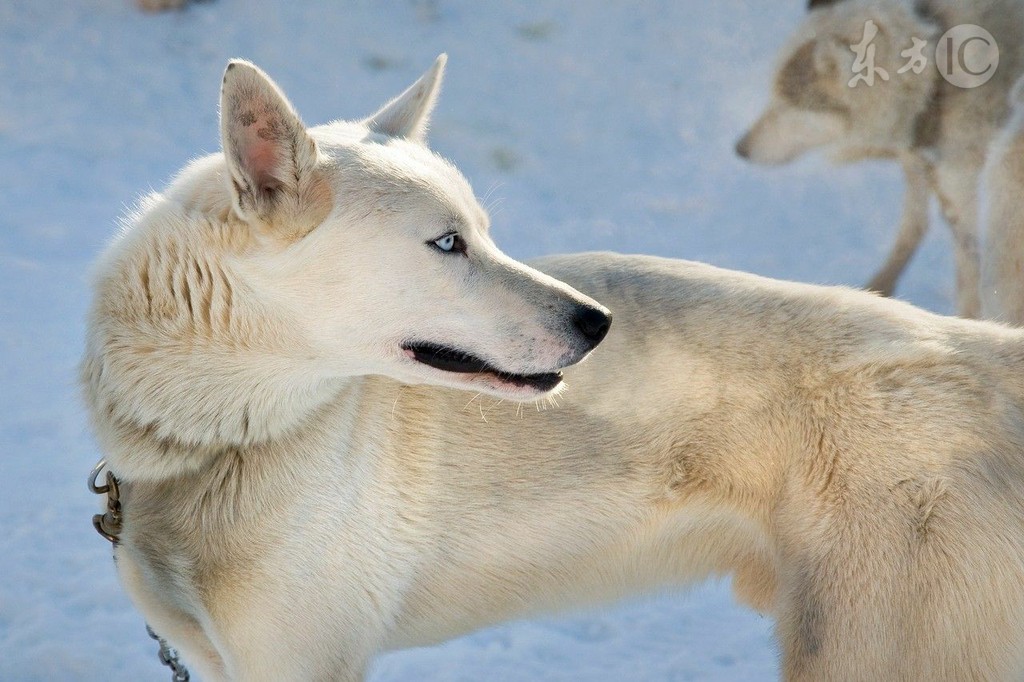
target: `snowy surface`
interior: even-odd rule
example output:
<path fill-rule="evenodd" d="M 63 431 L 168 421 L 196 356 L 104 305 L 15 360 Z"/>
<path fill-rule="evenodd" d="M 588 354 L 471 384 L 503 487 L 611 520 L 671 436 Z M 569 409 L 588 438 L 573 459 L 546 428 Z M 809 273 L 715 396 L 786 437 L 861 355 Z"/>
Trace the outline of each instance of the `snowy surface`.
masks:
<path fill-rule="evenodd" d="M 0 497 L 4 518 L 0 553 L 0 680 L 165 680 L 141 622 L 116 583 L 108 547 L 89 526 L 97 502 L 85 489 L 85 475 L 97 457 L 78 402 L 75 370 L 81 347 L 88 265 L 113 232 L 116 218 L 141 192 L 161 185 L 192 156 L 218 149 L 216 105 L 221 72 L 229 56 L 252 58 L 280 83 L 309 123 L 367 114 L 418 76 L 441 50 L 450 53 L 448 78 L 432 131 L 432 144 L 461 167 L 493 212 L 496 240 L 515 257 L 594 248 L 691 258 L 783 278 L 857 285 L 866 280 L 888 249 L 899 208 L 900 178 L 890 163 L 832 169 L 819 157 L 782 170 L 753 169 L 733 158 L 732 144 L 765 102 L 774 54 L 803 11 L 803 0 L 668 0 L 588 2 L 433 0 L 314 2 L 219 0 L 163 15 L 143 15 L 127 0 L 2 0 L 0 9 Z M 726 582 L 573 615 L 509 624 L 432 648 L 388 654 L 373 669 L 375 682 L 437 680 L 768 680 L 778 675 L 770 622 L 733 604 Z M 952 278 L 946 229 L 933 230 L 900 289 L 905 298 L 934 310 L 950 312 Z"/>

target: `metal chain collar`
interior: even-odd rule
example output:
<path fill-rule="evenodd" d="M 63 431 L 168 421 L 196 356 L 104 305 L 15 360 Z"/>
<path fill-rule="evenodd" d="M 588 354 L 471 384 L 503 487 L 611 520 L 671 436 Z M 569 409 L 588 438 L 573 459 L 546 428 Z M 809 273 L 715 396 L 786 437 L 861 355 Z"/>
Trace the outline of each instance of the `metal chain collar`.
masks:
<path fill-rule="evenodd" d="M 88 483 L 89 490 L 95 494 L 107 496 L 107 512 L 93 516 L 93 526 L 100 535 L 116 546 L 122 529 L 122 519 L 121 506 L 119 498 L 119 482 L 110 470 L 106 470 L 106 485 L 97 486 L 97 479 L 99 475 L 106 467 L 106 459 L 101 459 L 94 468 L 89 476 Z"/>
<path fill-rule="evenodd" d="M 172 671 L 172 682 L 189 682 L 190 678 L 189 671 L 179 659 L 177 651 L 172 647 L 162 638 L 153 631 L 151 627 L 147 623 L 146 630 L 150 637 L 158 642 L 159 646 L 159 657 L 163 665 L 167 666 Z"/>
<path fill-rule="evenodd" d="M 107 466 L 106 459 L 101 459 L 91 471 L 88 481 L 89 491 L 99 495 L 107 495 L 107 509 L 105 513 L 93 515 L 93 526 L 100 535 L 116 546 L 122 529 L 122 512 L 120 500 L 119 481 L 109 469 L 106 470 L 105 485 L 97 485 L 98 476 Z M 147 624 L 146 629 L 150 637 L 159 643 L 159 657 L 162 664 L 172 671 L 172 682 L 189 682 L 190 675 L 186 667 L 180 660 L 177 651 L 172 647 Z"/>

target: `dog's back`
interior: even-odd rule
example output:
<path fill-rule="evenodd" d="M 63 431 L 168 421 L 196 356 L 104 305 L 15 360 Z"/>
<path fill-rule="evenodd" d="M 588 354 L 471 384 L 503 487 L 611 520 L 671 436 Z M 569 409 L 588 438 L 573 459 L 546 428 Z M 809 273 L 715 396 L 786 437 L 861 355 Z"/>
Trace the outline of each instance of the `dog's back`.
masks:
<path fill-rule="evenodd" d="M 752 541 L 750 554 L 733 564 L 740 588 L 775 586 L 767 601 L 778 616 L 786 679 L 943 680 L 1019 679 L 1024 666 L 1024 336 L 997 325 L 941 317 L 853 292 L 782 284 L 688 266 L 625 260 L 606 262 L 604 274 L 580 276 L 569 258 L 548 270 L 620 310 L 622 326 L 660 330 L 659 319 L 673 320 L 663 337 L 681 345 L 671 356 L 703 370 L 684 374 L 663 360 L 656 362 L 674 378 L 680 395 L 703 405 L 710 386 L 718 406 L 680 427 L 673 492 L 689 505 L 717 498 L 721 509 L 744 509 L 744 499 L 763 501 L 745 509 L 744 517 L 769 519 L 772 550 L 766 566 Z M 645 312 L 607 282 L 613 277 L 634 283 L 625 292 L 649 291 L 653 300 L 672 299 L 680 305 L 671 314 L 659 304 Z M 703 373 L 724 377 L 721 382 L 700 382 Z M 616 335 L 604 352 L 618 351 Z M 652 382 L 654 393 L 671 382 Z"/>

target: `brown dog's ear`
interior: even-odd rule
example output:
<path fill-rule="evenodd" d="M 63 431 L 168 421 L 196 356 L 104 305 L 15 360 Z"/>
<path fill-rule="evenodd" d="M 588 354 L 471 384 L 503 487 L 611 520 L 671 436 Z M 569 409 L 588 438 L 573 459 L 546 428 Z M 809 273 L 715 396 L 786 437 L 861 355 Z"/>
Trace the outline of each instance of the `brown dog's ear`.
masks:
<path fill-rule="evenodd" d="M 235 209 L 243 219 L 257 218 L 269 222 L 276 209 L 287 203 L 293 208 L 299 201 L 301 192 L 316 164 L 317 148 L 297 114 L 282 92 L 265 73 L 251 63 L 232 59 L 225 72 L 221 92 L 221 125 L 222 147 L 226 159 Z"/>
<path fill-rule="evenodd" d="M 830 6 L 842 1 L 843 0 L 809 0 L 807 9 L 808 11 L 816 9 L 821 7 L 825 7 Z"/>

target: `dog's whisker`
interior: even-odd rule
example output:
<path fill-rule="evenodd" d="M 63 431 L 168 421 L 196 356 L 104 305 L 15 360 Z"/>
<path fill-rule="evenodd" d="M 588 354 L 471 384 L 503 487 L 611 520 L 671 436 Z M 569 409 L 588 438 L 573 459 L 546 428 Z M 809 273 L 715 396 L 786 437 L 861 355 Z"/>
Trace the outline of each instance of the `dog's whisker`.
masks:
<path fill-rule="evenodd" d="M 492 402 L 490 406 L 487 409 L 487 414 L 491 413 L 491 412 L 506 401 L 503 399 L 499 399 L 496 401 Z"/>
<path fill-rule="evenodd" d="M 494 182 L 493 182 L 484 195 L 481 200 L 489 212 L 488 200 L 489 201 L 493 193 L 504 185 L 504 181 L 499 180 Z"/>
<path fill-rule="evenodd" d="M 500 215 L 504 209 L 504 204 L 505 200 L 504 197 L 498 197 L 485 208 L 492 219 Z"/>
<path fill-rule="evenodd" d="M 481 392 L 476 392 L 464 406 L 461 411 L 465 411 L 471 404 L 483 395 Z"/>

